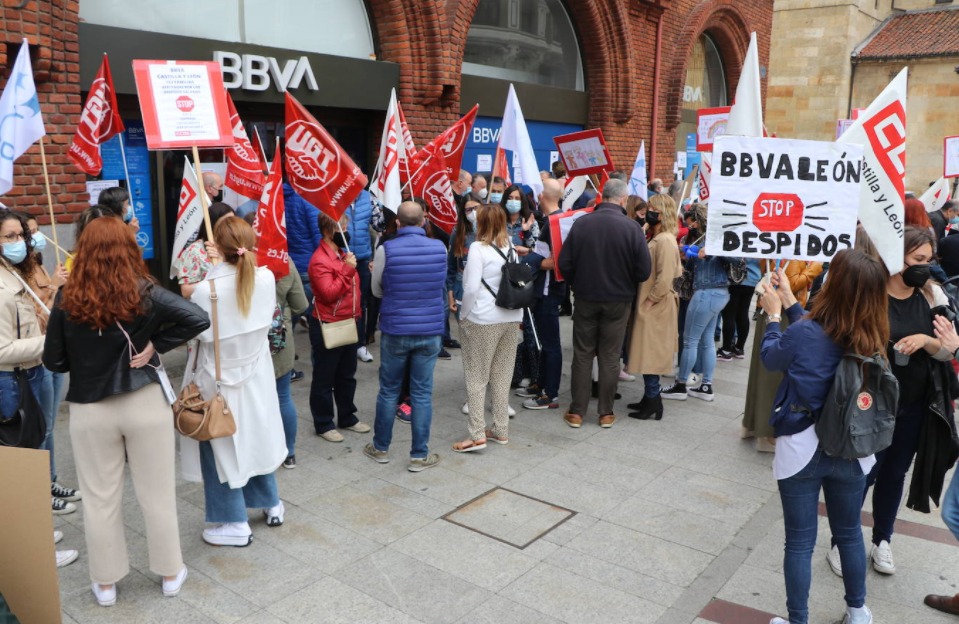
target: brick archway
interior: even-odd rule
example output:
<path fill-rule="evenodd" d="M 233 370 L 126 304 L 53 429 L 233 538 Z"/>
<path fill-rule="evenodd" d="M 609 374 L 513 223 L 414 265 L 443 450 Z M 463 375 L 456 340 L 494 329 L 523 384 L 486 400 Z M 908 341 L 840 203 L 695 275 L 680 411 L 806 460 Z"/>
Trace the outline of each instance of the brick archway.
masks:
<path fill-rule="evenodd" d="M 681 123 L 682 97 L 688 59 L 695 41 L 705 32 L 713 38 L 722 59 L 731 102 L 742 68 L 742 62 L 749 45 L 750 32 L 746 19 L 731 0 L 711 0 L 697 6 L 691 13 L 674 46 L 676 53 L 669 72 L 671 77 L 666 93 L 667 97 L 665 123 L 667 129 L 675 129 Z M 764 46 L 760 46 L 760 58 L 768 58 L 768 54 L 762 55 Z"/>

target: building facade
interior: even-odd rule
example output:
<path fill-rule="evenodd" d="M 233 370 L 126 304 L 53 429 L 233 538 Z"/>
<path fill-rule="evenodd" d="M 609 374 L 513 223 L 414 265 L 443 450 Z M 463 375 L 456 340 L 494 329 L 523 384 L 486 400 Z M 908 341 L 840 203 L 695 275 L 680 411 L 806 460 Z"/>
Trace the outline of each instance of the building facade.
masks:
<path fill-rule="evenodd" d="M 24 35 L 31 42 L 41 106 L 48 128 L 47 156 L 54 182 L 57 220 L 70 221 L 87 203 L 85 179 L 65 157 L 87 89 L 107 52 L 128 132 L 135 133 L 140 117 L 130 62 L 137 58 L 218 60 L 242 120 L 260 133 L 270 157 L 274 137 L 282 135 L 284 90 L 294 94 L 327 127 L 367 173 L 373 170 L 390 89 L 396 89 L 417 145 L 424 144 L 479 102 L 480 111 L 463 166 L 470 170 L 486 172 L 484 154 L 493 152 L 509 84 L 515 85 L 543 170 L 550 165 L 552 136 L 583 128 L 602 128 L 617 168 L 631 170 L 641 141 L 645 141 L 650 176 L 672 180 L 677 155 L 695 128 L 696 109 L 730 104 L 752 30 L 757 32 L 763 69 L 768 63 L 773 11 L 771 0 L 343 0 L 318 4 L 310 0 L 168 0 L 162 3 L 151 0 L 36 0 L 3 9 L 0 29 L 7 43 L 0 60 L 9 69 Z M 172 230 L 183 160 L 182 153 L 150 153 L 135 191 L 154 218 L 151 224 L 160 262 Z M 8 205 L 38 213 L 43 205 L 35 147 L 17 163 L 17 187 L 4 200 Z M 212 165 L 223 161 L 222 151 L 208 150 L 201 157 Z"/>

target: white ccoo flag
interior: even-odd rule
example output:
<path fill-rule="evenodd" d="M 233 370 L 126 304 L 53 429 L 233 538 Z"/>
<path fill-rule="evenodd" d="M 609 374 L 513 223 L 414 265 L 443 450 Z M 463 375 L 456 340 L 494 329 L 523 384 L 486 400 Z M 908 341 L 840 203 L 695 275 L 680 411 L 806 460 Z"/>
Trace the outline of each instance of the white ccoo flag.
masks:
<path fill-rule="evenodd" d="M 174 236 L 174 241 L 171 258 L 171 270 L 170 275 L 171 279 L 176 277 L 176 261 L 185 248 L 204 224 L 204 217 L 199 195 L 200 190 L 194 170 L 190 163 L 188 158 L 184 157 L 185 161 L 183 172 L 183 177 Z"/>
<path fill-rule="evenodd" d="M 513 151 L 519 162 L 522 182 L 533 190 L 532 197 L 537 197 L 542 191 L 543 187 L 530 137 L 513 85 L 511 84 L 509 90 L 498 144 L 499 148 Z"/>
<path fill-rule="evenodd" d="M 379 156 L 370 187 L 370 193 L 379 200 L 383 206 L 395 212 L 402 201 L 399 162 L 406 159 L 404 144 L 404 135 L 396 98 L 395 89 L 392 89 L 390 102 L 386 115 Z"/>
<path fill-rule="evenodd" d="M 13 162 L 18 158 L 45 134 L 44 127 L 33 77 L 27 40 L 23 38 L 23 43 L 0 99 L 0 195 L 6 194 L 13 186 Z"/>
<path fill-rule="evenodd" d="M 950 199 L 949 181 L 944 177 L 940 177 L 936 182 L 932 184 L 920 198 L 920 200 L 924 205 L 927 212 L 932 212 L 936 210 L 940 210 L 945 202 Z"/>
<path fill-rule="evenodd" d="M 725 131 L 725 135 L 756 137 L 764 137 L 759 62 L 756 32 L 750 34 L 750 40 L 736 92 L 735 99 L 730 111 Z"/>

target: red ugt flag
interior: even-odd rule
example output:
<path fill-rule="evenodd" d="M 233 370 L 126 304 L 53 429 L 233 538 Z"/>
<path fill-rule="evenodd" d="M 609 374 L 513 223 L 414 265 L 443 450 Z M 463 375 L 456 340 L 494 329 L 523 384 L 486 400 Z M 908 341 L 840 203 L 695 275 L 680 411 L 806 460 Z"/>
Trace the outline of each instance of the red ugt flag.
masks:
<path fill-rule="evenodd" d="M 83 172 L 93 176 L 99 175 L 102 169 L 102 160 L 100 150 L 100 145 L 126 129 L 119 113 L 107 56 L 105 54 L 101 66 L 90 88 L 73 141 L 67 154 Z"/>
<path fill-rule="evenodd" d="M 285 219 L 284 198 L 282 186 L 282 166 L 280 158 L 274 158 L 270 174 L 265 183 L 254 223 L 254 228 L 258 235 L 257 252 L 257 266 L 267 266 L 278 280 L 289 274 L 289 258 Z"/>
<path fill-rule="evenodd" d="M 434 140 L 442 151 L 446 162 L 449 177 L 451 181 L 458 179 L 464 153 L 468 137 L 473 125 L 479 108 L 478 103 L 468 113 L 442 133 Z"/>
<path fill-rule="evenodd" d="M 367 177 L 313 116 L 290 94 L 286 92 L 286 146 L 284 157 L 288 181 L 298 194 L 332 218 L 338 220 L 368 183 Z"/>
<path fill-rule="evenodd" d="M 428 218 L 436 225 L 448 233 L 452 231 L 457 219 L 457 212 L 444 155 L 437 143 L 437 137 L 413 157 L 410 161 L 412 176 L 411 184 L 413 195 L 424 199 L 429 207 Z"/>
<path fill-rule="evenodd" d="M 233 146 L 227 150 L 227 166 L 225 176 L 224 185 L 243 197 L 258 198 L 263 194 L 264 177 L 263 172 L 265 168 L 251 142 L 240 119 L 231 96 L 227 90 L 226 96 L 234 140 Z"/>

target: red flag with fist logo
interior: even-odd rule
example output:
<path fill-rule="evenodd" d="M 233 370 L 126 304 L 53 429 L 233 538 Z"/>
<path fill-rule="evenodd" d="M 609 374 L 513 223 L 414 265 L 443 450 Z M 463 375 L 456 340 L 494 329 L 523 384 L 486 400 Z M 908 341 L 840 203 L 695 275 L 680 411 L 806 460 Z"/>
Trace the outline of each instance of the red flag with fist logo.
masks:
<path fill-rule="evenodd" d="M 457 212 L 447 168 L 447 164 L 437 137 L 413 157 L 410 162 L 410 166 L 413 173 L 411 187 L 414 196 L 423 198 L 426 202 L 428 207 L 428 218 L 436 225 L 448 233 L 452 231 L 457 219 Z"/>
<path fill-rule="evenodd" d="M 234 141 L 233 146 L 227 149 L 227 165 L 225 174 L 224 185 L 243 197 L 258 198 L 263 194 L 265 164 L 260 162 L 259 155 L 254 148 L 248 136 L 228 91 L 226 97 Z"/>
<path fill-rule="evenodd" d="M 458 179 L 468 137 L 473 125 L 479 108 L 478 103 L 464 116 L 440 135 L 434 140 L 438 145 L 444 156 L 450 181 Z"/>
<path fill-rule="evenodd" d="M 263 186 L 262 194 L 253 226 L 258 235 L 257 250 L 257 265 L 268 267 L 278 280 L 289 274 L 289 260 L 285 218 L 284 198 L 282 184 L 282 166 L 279 158 L 274 158 L 270 173 Z"/>
<path fill-rule="evenodd" d="M 338 220 L 368 183 L 367 177 L 314 117 L 290 94 L 286 92 L 286 104 L 284 164 L 289 183 L 299 195 L 332 218 Z"/>
<path fill-rule="evenodd" d="M 100 145 L 126 129 L 119 113 L 107 56 L 105 54 L 101 66 L 90 88 L 73 141 L 68 152 L 69 156 L 79 168 L 87 174 L 94 176 L 99 175 L 102 169 L 102 160 L 100 150 Z"/>

